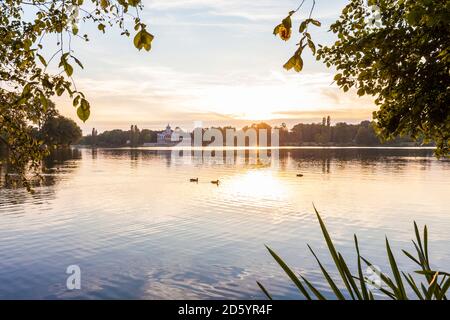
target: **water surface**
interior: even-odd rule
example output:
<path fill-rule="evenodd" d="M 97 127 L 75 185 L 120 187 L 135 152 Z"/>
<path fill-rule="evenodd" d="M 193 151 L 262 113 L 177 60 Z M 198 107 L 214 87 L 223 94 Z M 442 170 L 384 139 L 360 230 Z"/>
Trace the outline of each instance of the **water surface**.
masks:
<path fill-rule="evenodd" d="M 275 297 L 293 299 L 301 297 L 265 249 L 264 244 L 271 246 L 297 271 L 308 277 L 320 287 L 324 287 L 318 268 L 306 246 L 310 243 L 326 266 L 332 266 L 312 206 L 313 202 L 322 215 L 336 244 L 347 259 L 354 262 L 353 233 L 359 236 L 361 251 L 384 271 L 388 270 L 384 246 L 385 234 L 390 238 L 401 267 L 411 271 L 416 269 L 403 257 L 400 248 L 412 249 L 413 221 L 428 225 L 430 232 L 430 253 L 434 266 L 448 269 L 450 262 L 450 231 L 449 192 L 450 163 L 433 158 L 431 150 L 395 149 L 306 149 L 280 150 L 278 162 L 255 161 L 238 155 L 225 161 L 205 155 L 192 157 L 175 155 L 169 150 L 72 149 L 47 159 L 43 185 L 30 194 L 23 190 L 0 188 L 0 298 L 58 299 L 63 298 L 211 299 L 264 298 L 256 285 L 257 280 L 263 283 Z M 75 264 L 81 267 L 81 290 L 68 291 L 66 287 L 66 267 Z M 221 181 L 219 187 L 209 182 L 217 178 Z M 199 183 L 188 182 L 193 177 L 199 177 Z"/>

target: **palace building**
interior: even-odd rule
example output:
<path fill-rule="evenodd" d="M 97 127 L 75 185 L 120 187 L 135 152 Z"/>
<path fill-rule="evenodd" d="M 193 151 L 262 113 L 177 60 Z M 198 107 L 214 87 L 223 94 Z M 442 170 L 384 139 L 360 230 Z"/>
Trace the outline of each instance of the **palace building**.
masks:
<path fill-rule="evenodd" d="M 171 125 L 167 124 L 166 129 L 160 133 L 157 134 L 157 144 L 172 144 L 172 135 L 173 131 L 170 126 Z"/>

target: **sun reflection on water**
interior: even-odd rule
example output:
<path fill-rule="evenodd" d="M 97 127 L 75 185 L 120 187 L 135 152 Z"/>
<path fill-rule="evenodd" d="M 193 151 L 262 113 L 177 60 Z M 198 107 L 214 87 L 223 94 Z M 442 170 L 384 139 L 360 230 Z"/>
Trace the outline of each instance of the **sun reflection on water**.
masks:
<path fill-rule="evenodd" d="M 226 192 L 231 195 L 236 195 L 254 200 L 282 200 L 288 197 L 288 191 L 284 184 L 280 181 L 280 177 L 276 173 L 269 169 L 254 169 L 232 177 L 224 186 Z"/>

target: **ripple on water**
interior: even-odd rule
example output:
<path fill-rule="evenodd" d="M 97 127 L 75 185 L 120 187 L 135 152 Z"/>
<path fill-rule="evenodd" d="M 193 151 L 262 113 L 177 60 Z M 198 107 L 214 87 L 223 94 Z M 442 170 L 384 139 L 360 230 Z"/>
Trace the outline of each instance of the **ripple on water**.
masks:
<path fill-rule="evenodd" d="M 35 194 L 31 195 L 22 190 L 0 189 L 0 298 L 126 298 L 176 299 L 265 298 L 255 284 L 260 280 L 275 296 L 292 299 L 300 296 L 264 247 L 264 243 L 275 249 L 296 271 L 305 275 L 320 288 L 327 289 L 306 244 L 311 244 L 326 267 L 333 268 L 312 207 L 312 201 L 321 213 L 337 246 L 346 258 L 354 262 L 353 233 L 358 235 L 362 252 L 384 270 L 388 268 L 384 246 L 384 235 L 389 237 L 400 264 L 408 268 L 407 261 L 401 255 L 400 248 L 410 248 L 410 240 L 413 235 L 412 220 L 428 224 L 430 231 L 430 250 L 436 264 L 443 266 L 450 265 L 449 234 L 450 225 L 448 187 L 449 162 L 438 161 L 419 150 L 416 156 L 409 151 L 381 151 L 378 156 L 367 151 L 349 150 L 295 150 L 282 159 L 280 168 L 251 165 L 216 165 L 173 159 L 169 152 L 116 150 L 99 150 L 94 158 L 90 150 L 82 150 L 81 159 L 58 163 L 59 168 L 46 176 L 48 185 L 37 188 Z M 80 265 L 82 272 L 82 291 L 70 292 L 65 289 L 66 267 L 72 264 Z M 199 177 L 199 183 L 189 183 L 190 177 Z M 220 178 L 219 187 L 209 183 Z"/>

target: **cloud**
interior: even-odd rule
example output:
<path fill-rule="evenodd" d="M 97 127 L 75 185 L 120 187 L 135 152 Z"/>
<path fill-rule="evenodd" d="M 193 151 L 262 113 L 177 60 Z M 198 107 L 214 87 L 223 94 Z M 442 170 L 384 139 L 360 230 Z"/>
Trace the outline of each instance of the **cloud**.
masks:
<path fill-rule="evenodd" d="M 91 119 L 82 127 L 88 131 L 94 126 L 101 125 L 104 129 L 116 127 L 127 128 L 133 122 L 159 127 L 171 121 L 188 123 L 197 120 L 220 124 L 273 119 L 292 119 L 306 115 L 321 118 L 323 111 L 331 114 L 334 109 L 338 115 L 353 120 L 356 114 L 366 119 L 365 112 L 373 107 L 373 102 L 366 98 L 359 98 L 352 92 L 344 94 L 332 83 L 332 74 L 309 56 L 305 56 L 305 70 L 301 73 L 287 72 L 281 67 L 295 49 L 295 41 L 284 43 L 272 35 L 273 26 L 299 3 L 294 0 L 267 0 L 255 1 L 233 0 L 146 0 L 142 18 L 155 36 L 152 52 L 138 52 L 124 39 L 94 37 L 96 47 L 89 46 L 78 51 L 87 70 L 76 74 L 77 87 L 86 94 L 92 105 Z M 315 17 L 335 16 L 344 1 L 323 2 L 317 2 Z M 63 114 L 74 117 L 74 110 L 69 100 L 58 99 L 57 103 Z M 310 10 L 303 10 L 300 14 L 304 15 Z"/>
<path fill-rule="evenodd" d="M 198 120 L 233 124 L 236 120 L 255 121 L 260 120 L 322 117 L 324 113 L 337 115 L 343 119 L 367 118 L 373 105 L 370 99 L 357 98 L 356 94 L 351 92 L 344 94 L 335 85 L 330 85 L 332 77 L 330 73 L 289 73 L 277 70 L 249 74 L 244 71 L 233 70 L 223 74 L 194 73 L 178 71 L 168 67 L 153 67 L 117 66 L 104 78 L 83 78 L 78 80 L 82 89 L 88 96 L 92 105 L 92 117 L 88 126 L 94 125 L 98 122 L 124 123 L 120 126 L 127 128 L 131 122 L 151 124 L 171 122 L 180 122 L 187 123 Z M 73 108 L 67 107 L 64 111 L 73 113 Z"/>
<path fill-rule="evenodd" d="M 357 121 L 369 119 L 371 118 L 372 109 L 369 108 L 365 109 L 366 108 L 358 110 L 352 109 L 334 109 L 312 110 L 304 111 L 294 110 L 290 110 L 278 111 L 279 119 L 317 119 L 318 123 L 324 115 L 325 116 L 332 114 L 334 120 Z"/>
<path fill-rule="evenodd" d="M 181 12 L 196 13 L 198 19 L 203 15 L 212 15 L 218 17 L 230 17 L 237 18 L 249 21 L 259 21 L 263 22 L 280 20 L 290 11 L 298 7 L 301 1 L 283 0 L 261 0 L 257 1 L 243 0 L 173 0 L 169 1 L 165 0 L 144 0 L 145 11 L 150 12 L 170 12 L 175 15 Z M 327 1 L 326 3 L 317 2 L 313 13 L 315 18 L 328 18 L 337 16 L 340 9 L 344 7 L 346 1 L 335 1 L 331 2 Z M 307 17 L 313 1 L 306 1 L 297 15 Z"/>

